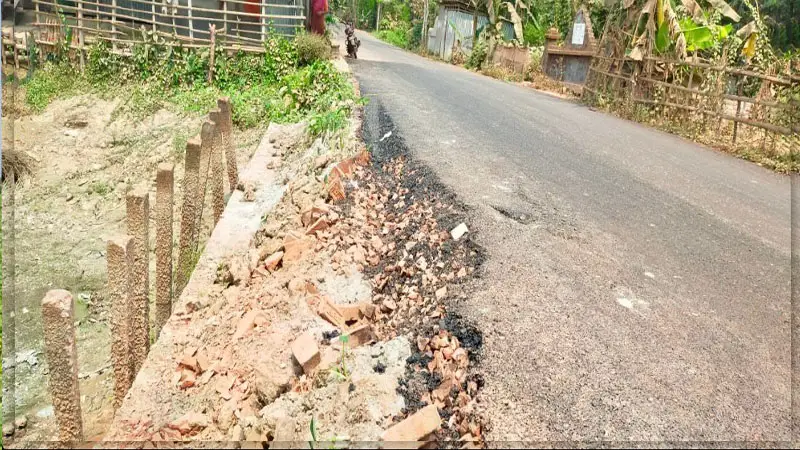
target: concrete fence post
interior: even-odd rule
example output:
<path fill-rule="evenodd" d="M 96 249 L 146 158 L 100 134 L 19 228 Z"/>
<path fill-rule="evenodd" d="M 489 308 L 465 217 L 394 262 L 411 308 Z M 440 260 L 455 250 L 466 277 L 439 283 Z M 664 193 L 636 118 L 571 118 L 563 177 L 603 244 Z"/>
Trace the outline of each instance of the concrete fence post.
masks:
<path fill-rule="evenodd" d="M 174 183 L 174 165 L 170 163 L 165 163 L 158 166 L 156 181 L 157 186 L 155 211 L 156 217 L 156 241 L 155 245 L 156 263 L 156 307 L 154 329 L 154 334 L 157 340 L 162 328 L 169 318 L 172 310 L 173 276 L 173 205 Z"/>
<path fill-rule="evenodd" d="M 108 290 L 111 306 L 111 331 L 112 335 L 111 352 L 115 380 L 114 401 L 114 410 L 119 408 L 133 381 L 130 339 L 131 335 L 131 310 L 129 296 L 131 289 L 131 272 L 133 250 L 133 239 L 129 236 L 107 240 L 107 264 Z"/>
<path fill-rule="evenodd" d="M 49 380 L 50 390 L 59 431 L 59 441 L 83 441 L 83 433 L 78 376 L 77 346 L 74 325 L 74 309 L 73 296 L 66 290 L 52 290 L 47 293 L 42 301 L 42 309 L 45 349 L 49 370 Z"/>
<path fill-rule="evenodd" d="M 177 272 L 175 278 L 174 296 L 178 298 L 187 284 L 196 259 L 195 254 L 198 233 L 197 227 L 198 199 L 201 204 L 204 198 L 199 196 L 200 169 L 201 157 L 201 142 L 197 136 L 188 142 L 186 147 L 183 186 L 183 194 L 181 216 L 181 227 L 179 241 L 179 256 Z"/>
<path fill-rule="evenodd" d="M 225 205 L 224 198 L 224 182 L 225 180 L 223 162 L 223 149 L 221 128 L 220 121 L 220 111 L 214 108 L 209 114 L 210 119 L 214 123 L 213 132 L 210 138 L 211 142 L 211 156 L 210 160 L 211 166 L 211 188 L 214 225 L 218 222 L 224 210 Z"/>
<path fill-rule="evenodd" d="M 231 192 L 235 190 L 238 184 L 238 173 L 237 158 L 235 144 L 233 140 L 233 135 L 232 112 L 229 97 L 223 97 L 218 99 L 217 106 L 220 112 L 220 120 L 218 124 L 222 129 L 222 144 L 225 151 L 225 156 L 228 178 Z"/>
<path fill-rule="evenodd" d="M 131 321 L 131 350 L 133 379 L 135 377 L 145 360 L 149 351 L 150 340 L 149 327 L 149 193 L 146 187 L 141 187 L 127 193 L 127 225 L 128 233 L 133 239 L 133 246 L 130 293 Z"/>
<path fill-rule="evenodd" d="M 200 198 L 203 199 L 203 207 L 205 204 L 205 200 L 209 192 L 208 186 L 211 173 L 211 160 L 213 136 L 215 132 L 215 124 L 210 120 L 205 120 L 201 126 L 200 141 L 201 145 L 200 162 L 200 181 L 199 190 Z M 198 223 L 202 223 L 203 208 L 202 207 L 197 211 L 198 215 L 196 219 Z"/>

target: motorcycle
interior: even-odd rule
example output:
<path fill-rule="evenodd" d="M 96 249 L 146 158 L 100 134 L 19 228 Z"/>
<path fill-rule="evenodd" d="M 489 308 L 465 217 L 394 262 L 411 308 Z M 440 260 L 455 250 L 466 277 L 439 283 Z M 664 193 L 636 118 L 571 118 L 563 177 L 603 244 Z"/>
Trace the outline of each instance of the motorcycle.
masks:
<path fill-rule="evenodd" d="M 355 29 L 353 24 L 347 24 L 345 28 L 346 40 L 346 48 L 348 56 L 354 58 L 352 59 L 357 59 L 357 51 L 360 46 L 360 41 L 355 35 Z"/>

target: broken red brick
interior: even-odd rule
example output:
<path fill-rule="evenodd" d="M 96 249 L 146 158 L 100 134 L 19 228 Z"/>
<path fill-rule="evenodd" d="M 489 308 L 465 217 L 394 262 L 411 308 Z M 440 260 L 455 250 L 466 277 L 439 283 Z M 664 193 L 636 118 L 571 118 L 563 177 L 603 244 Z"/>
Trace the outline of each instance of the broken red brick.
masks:
<path fill-rule="evenodd" d="M 179 387 L 182 389 L 188 389 L 196 384 L 196 376 L 194 371 L 185 369 L 182 372 L 181 377 L 179 383 Z"/>
<path fill-rule="evenodd" d="M 291 348 L 293 355 L 299 364 L 302 366 L 304 373 L 309 374 L 318 366 L 321 360 L 319 349 L 313 336 L 309 333 L 305 333 L 300 336 L 292 343 Z"/>
<path fill-rule="evenodd" d="M 329 228 L 329 224 L 324 218 L 317 219 L 307 230 L 305 234 L 311 235 Z"/>
<path fill-rule="evenodd" d="M 251 330 L 256 326 L 256 322 L 259 316 L 264 316 L 260 321 L 262 324 L 266 322 L 266 318 L 263 312 L 259 310 L 250 310 L 242 317 L 237 325 L 237 328 L 232 340 L 236 341 L 243 337 Z"/>
<path fill-rule="evenodd" d="M 345 319 L 340 310 L 330 300 L 327 296 L 320 298 L 320 303 L 318 309 L 318 314 L 324 319 L 336 327 L 342 329 L 344 329 L 346 325 Z"/>
<path fill-rule="evenodd" d="M 168 428 L 179 431 L 183 435 L 193 434 L 200 431 L 209 425 L 209 419 L 203 414 L 191 412 L 168 424 Z"/>
<path fill-rule="evenodd" d="M 370 343 L 374 340 L 374 336 L 370 324 L 362 323 L 352 328 L 348 331 L 349 339 L 349 346 L 353 348 Z"/>
<path fill-rule="evenodd" d="M 335 306 L 341 314 L 345 323 L 357 321 L 361 319 L 362 315 L 361 308 L 362 304 L 336 304 Z"/>
<path fill-rule="evenodd" d="M 203 353 L 199 353 L 196 358 L 198 371 L 200 373 L 207 371 L 210 366 L 210 364 L 208 359 Z"/>
<path fill-rule="evenodd" d="M 329 182 L 327 190 L 331 200 L 335 202 L 335 201 L 339 201 L 344 200 L 345 196 L 344 186 L 340 178 L 337 178 Z"/>
<path fill-rule="evenodd" d="M 438 410 L 435 405 L 428 405 L 409 417 L 384 432 L 381 438 L 386 442 L 420 442 L 427 436 L 439 429 L 441 425 L 441 419 L 439 415 Z"/>
<path fill-rule="evenodd" d="M 376 309 L 374 305 L 369 303 L 362 303 L 360 306 L 360 310 L 363 316 L 369 319 L 374 319 L 375 317 L 375 311 Z"/>
<path fill-rule="evenodd" d="M 354 168 L 354 164 L 352 160 L 348 159 L 340 162 L 335 166 L 334 170 L 339 170 L 343 176 L 348 177 L 352 175 Z"/>
<path fill-rule="evenodd" d="M 281 251 L 278 251 L 267 258 L 264 263 L 266 269 L 270 271 L 275 271 L 283 258 L 285 252 Z"/>
<path fill-rule="evenodd" d="M 283 264 L 286 265 L 300 260 L 305 253 L 313 247 L 314 243 L 314 238 L 306 238 L 289 232 L 284 239 L 283 246 L 284 244 Z"/>
<path fill-rule="evenodd" d="M 199 372 L 197 365 L 197 361 L 195 357 L 191 356 L 184 356 L 182 360 L 180 361 L 179 366 L 182 366 L 192 370 L 192 371 Z"/>

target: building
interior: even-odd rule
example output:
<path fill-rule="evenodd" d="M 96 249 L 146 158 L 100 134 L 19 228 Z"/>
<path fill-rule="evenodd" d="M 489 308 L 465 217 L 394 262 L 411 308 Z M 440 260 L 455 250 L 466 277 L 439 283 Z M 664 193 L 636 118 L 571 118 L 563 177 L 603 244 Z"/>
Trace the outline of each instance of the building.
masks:
<path fill-rule="evenodd" d="M 461 50 L 467 55 L 471 53 L 474 43 L 473 30 L 480 31 L 488 24 L 488 16 L 484 11 L 475 13 L 472 5 L 469 0 L 443 0 L 439 5 L 437 14 L 428 33 L 428 51 L 447 61 L 451 59 L 454 46 L 458 43 Z M 514 38 L 513 24 L 503 19 L 502 35 L 507 41 Z"/>

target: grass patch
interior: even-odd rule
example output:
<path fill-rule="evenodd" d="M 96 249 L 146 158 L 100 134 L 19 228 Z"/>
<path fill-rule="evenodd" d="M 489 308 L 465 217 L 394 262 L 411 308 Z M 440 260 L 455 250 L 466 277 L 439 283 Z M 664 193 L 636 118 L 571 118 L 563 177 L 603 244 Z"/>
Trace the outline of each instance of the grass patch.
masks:
<path fill-rule="evenodd" d="M 219 49 L 215 56 L 214 79 L 210 84 L 207 79 L 210 62 L 209 49 L 185 49 L 148 41 L 130 47 L 131 56 L 127 57 L 112 54 L 107 43 L 101 42 L 90 47 L 85 73 L 81 74 L 67 59 L 56 59 L 47 63 L 25 82 L 25 103 L 38 112 L 56 99 L 86 92 L 106 96 L 111 95 L 125 99 L 114 112 L 111 119 L 122 116 L 138 119 L 150 116 L 163 108 L 189 114 L 204 113 L 216 106 L 217 99 L 223 95 L 231 98 L 233 124 L 242 129 L 266 125 L 271 122 L 284 123 L 308 119 L 312 125 L 311 133 L 316 134 L 341 129 L 358 100 L 348 79 L 327 60 L 331 46 L 322 38 L 302 35 L 292 42 L 276 36 L 264 43 L 265 54 L 227 53 Z M 182 154 L 186 142 L 175 142 L 176 154 Z"/>

